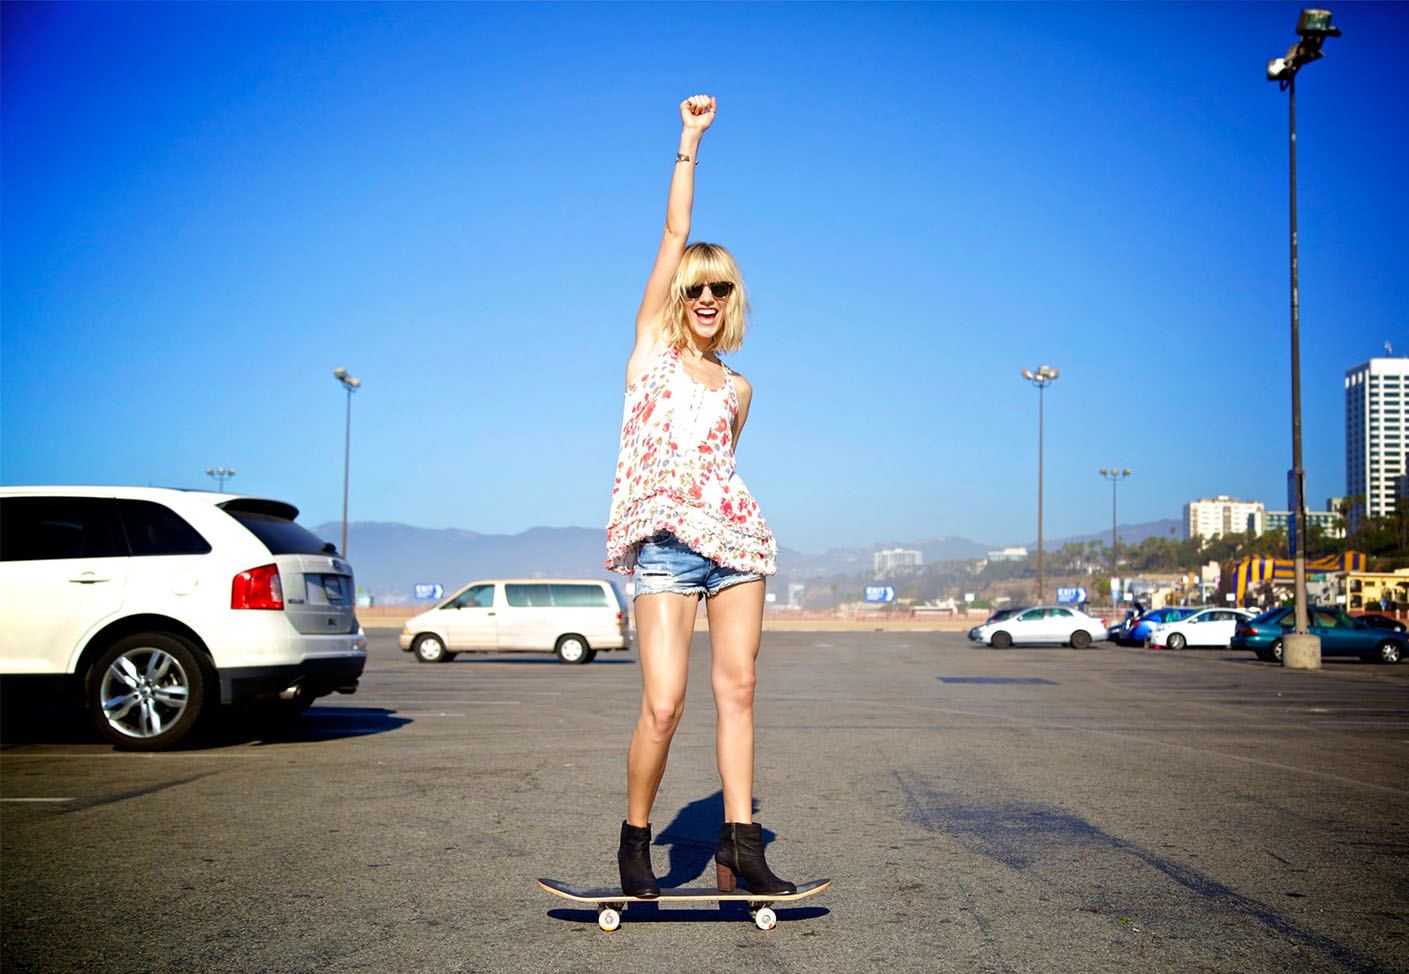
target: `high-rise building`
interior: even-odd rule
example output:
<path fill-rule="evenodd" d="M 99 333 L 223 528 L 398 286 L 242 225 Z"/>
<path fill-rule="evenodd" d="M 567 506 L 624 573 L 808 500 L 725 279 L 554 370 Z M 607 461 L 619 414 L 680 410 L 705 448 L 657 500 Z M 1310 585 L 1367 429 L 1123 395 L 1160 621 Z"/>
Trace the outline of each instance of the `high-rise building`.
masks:
<path fill-rule="evenodd" d="M 1183 508 L 1183 537 L 1187 539 L 1198 537 L 1206 539 L 1221 535 L 1241 535 L 1250 530 L 1255 536 L 1263 534 L 1265 509 L 1262 502 L 1245 502 L 1222 494 L 1214 498 L 1203 498 L 1197 501 L 1186 503 Z"/>
<path fill-rule="evenodd" d="M 1394 510 L 1397 480 L 1406 473 L 1406 453 L 1409 449 L 1406 411 L 1409 407 L 1409 357 L 1403 358 L 1373 358 L 1345 372 L 1346 431 L 1346 494 L 1356 505 L 1355 514 L 1363 513 L 1373 517 L 1388 514 Z M 1357 501 L 1363 497 L 1363 508 Z"/>
<path fill-rule="evenodd" d="M 874 553 L 874 572 L 879 577 L 899 570 L 918 567 L 923 564 L 923 553 L 919 550 L 895 548 L 878 551 Z"/>

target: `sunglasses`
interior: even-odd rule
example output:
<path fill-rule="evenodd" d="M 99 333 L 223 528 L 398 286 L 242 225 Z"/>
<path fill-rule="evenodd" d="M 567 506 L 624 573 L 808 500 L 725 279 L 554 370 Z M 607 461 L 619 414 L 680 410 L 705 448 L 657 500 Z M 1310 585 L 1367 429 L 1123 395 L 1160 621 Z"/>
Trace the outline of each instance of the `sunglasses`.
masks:
<path fill-rule="evenodd" d="M 724 299 L 730 295 L 735 286 L 732 281 L 710 282 L 708 286 L 713 296 L 717 299 Z M 702 282 L 685 287 L 684 292 L 685 296 L 691 300 L 697 299 L 701 296 L 706 285 Z"/>

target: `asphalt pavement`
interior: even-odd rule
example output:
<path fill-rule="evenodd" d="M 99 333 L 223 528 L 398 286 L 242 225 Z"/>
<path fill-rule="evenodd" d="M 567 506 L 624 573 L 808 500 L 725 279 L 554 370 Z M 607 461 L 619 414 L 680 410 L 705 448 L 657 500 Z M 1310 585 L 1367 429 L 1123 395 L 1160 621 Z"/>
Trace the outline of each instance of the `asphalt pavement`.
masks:
<path fill-rule="evenodd" d="M 359 694 L 325 699 L 292 726 L 234 722 L 201 747 L 156 755 L 120 753 L 55 714 L 9 715 L 0 764 L 0 957 L 5 971 L 279 972 L 814 971 L 1409 971 L 1409 668 L 1328 659 L 1322 671 L 1288 671 L 1231 651 L 1161 652 L 1132 648 L 990 650 L 949 632 L 766 632 L 759 672 L 757 806 L 774 872 L 796 881 L 832 877 L 832 889 L 778 910 L 778 927 L 760 932 L 740 905 L 633 905 L 615 932 L 599 931 L 595 911 L 543 893 L 533 881 L 543 875 L 585 885 L 615 884 L 615 841 L 624 808 L 624 755 L 640 692 L 635 654 L 604 654 L 587 666 L 566 666 L 547 656 L 462 656 L 450 664 L 418 664 L 377 629 Z M 687 704 L 654 816 L 656 873 L 669 885 L 708 884 L 722 804 L 714 763 L 707 634 L 696 634 Z"/>

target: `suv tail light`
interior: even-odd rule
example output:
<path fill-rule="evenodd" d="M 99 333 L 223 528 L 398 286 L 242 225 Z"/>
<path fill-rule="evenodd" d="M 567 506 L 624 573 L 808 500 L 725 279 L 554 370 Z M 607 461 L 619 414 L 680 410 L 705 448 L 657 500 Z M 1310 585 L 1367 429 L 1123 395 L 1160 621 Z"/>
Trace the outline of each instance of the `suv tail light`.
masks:
<path fill-rule="evenodd" d="M 234 577 L 232 584 L 231 609 L 255 609 L 282 610 L 284 606 L 282 595 L 282 588 L 277 565 L 271 564 L 241 572 Z"/>

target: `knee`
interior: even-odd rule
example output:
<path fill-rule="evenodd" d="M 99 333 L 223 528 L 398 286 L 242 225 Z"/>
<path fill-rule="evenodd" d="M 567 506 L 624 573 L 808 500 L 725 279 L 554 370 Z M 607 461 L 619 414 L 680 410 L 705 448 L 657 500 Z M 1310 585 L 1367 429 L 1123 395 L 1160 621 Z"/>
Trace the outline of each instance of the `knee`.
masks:
<path fill-rule="evenodd" d="M 652 735 L 659 740 L 671 737 L 679 723 L 683 710 L 683 701 L 666 700 L 662 701 L 647 702 L 643 710 L 642 720 Z"/>
<path fill-rule="evenodd" d="M 718 676 L 713 680 L 716 702 L 722 708 L 747 709 L 752 707 L 757 679 L 751 670 Z"/>

